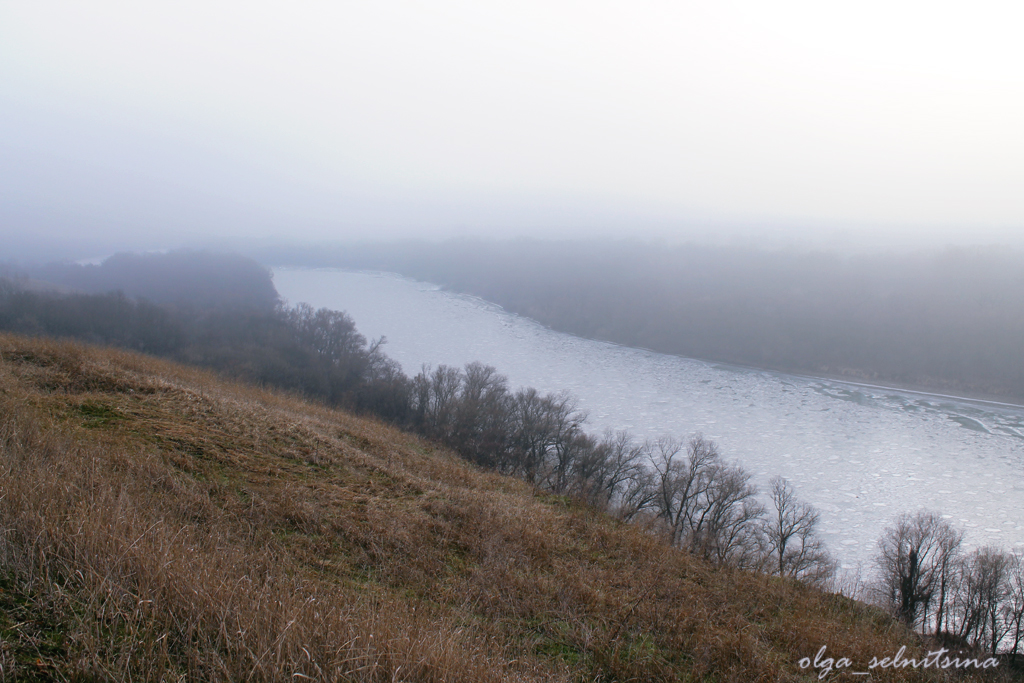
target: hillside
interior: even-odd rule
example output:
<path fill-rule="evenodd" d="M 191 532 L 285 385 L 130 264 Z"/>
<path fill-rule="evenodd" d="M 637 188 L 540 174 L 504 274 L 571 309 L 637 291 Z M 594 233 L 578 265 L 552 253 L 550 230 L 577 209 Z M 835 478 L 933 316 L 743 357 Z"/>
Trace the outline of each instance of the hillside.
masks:
<path fill-rule="evenodd" d="M 664 545 L 637 526 L 621 524 L 565 498 L 539 494 L 523 482 L 476 469 L 428 442 L 370 420 L 224 380 L 205 372 L 127 352 L 0 335 L 0 631 L 3 680 L 252 680 L 465 681 L 534 680 L 814 680 L 797 662 L 827 645 L 829 654 L 851 658 L 854 672 L 904 646 L 918 654 L 917 637 L 871 607 L 764 575 L 710 567 Z M 870 680 L 941 680 L 932 672 L 875 669 Z"/>

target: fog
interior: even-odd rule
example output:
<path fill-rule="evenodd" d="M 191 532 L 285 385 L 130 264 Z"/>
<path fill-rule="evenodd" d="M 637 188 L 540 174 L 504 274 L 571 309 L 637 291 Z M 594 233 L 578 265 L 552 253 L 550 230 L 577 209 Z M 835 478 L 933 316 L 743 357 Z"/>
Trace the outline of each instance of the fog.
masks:
<path fill-rule="evenodd" d="M 482 298 L 558 331 L 686 357 L 856 381 L 921 388 L 941 392 L 1024 402 L 1024 359 L 1019 350 L 1024 331 L 1024 251 L 999 248 L 960 247 L 928 252 L 842 256 L 825 252 L 791 252 L 735 247 L 653 244 L 630 240 L 454 240 L 438 243 L 421 241 L 331 248 L 271 249 L 254 255 L 271 264 L 390 271 Z"/>
<path fill-rule="evenodd" d="M 122 250 L 229 244 L 468 236 L 642 237 L 710 243 L 848 249 L 1023 243 L 1024 77 L 1024 47 L 1015 34 L 1023 10 L 996 2 L 957 7 L 920 2 L 866 2 L 844 7 L 802 2 L 474 3 L 447 0 L 433 3 L 117 3 L 5 3 L 0 6 L 0 226 L 7 259 L 85 258 Z"/>

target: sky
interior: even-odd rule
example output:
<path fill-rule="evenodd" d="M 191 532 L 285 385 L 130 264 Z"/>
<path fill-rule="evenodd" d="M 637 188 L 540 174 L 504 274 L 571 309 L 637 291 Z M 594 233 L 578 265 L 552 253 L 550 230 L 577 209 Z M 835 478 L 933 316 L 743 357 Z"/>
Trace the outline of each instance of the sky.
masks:
<path fill-rule="evenodd" d="M 490 1 L 324 2 L 60 2 L 0 0 L 0 232 L 9 239 L 85 248 L 104 240 L 135 248 L 169 247 L 220 239 L 301 241 L 464 236 L 637 236 L 764 243 L 804 239 L 822 244 L 1024 243 L 1024 5 L 1016 2 L 797 1 L 629 2 Z"/>

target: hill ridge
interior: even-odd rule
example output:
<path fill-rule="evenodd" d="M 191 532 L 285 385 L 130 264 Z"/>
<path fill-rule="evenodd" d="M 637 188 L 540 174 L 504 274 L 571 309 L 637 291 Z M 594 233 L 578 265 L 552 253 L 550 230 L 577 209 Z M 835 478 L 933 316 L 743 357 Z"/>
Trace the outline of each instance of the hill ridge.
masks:
<path fill-rule="evenodd" d="M 825 647 L 864 665 L 907 644 L 909 653 L 924 654 L 919 638 L 874 608 L 777 578 L 707 565 L 663 544 L 640 526 L 624 524 L 569 499 L 539 492 L 524 482 L 479 469 L 436 445 L 376 421 L 216 377 L 211 373 L 129 352 L 0 334 L 0 521 L 2 525 L 0 625 L 3 675 L 20 680 L 366 680 L 448 681 L 561 680 L 812 680 L 798 662 Z M 935 671 L 874 672 L 877 680 L 932 680 Z"/>

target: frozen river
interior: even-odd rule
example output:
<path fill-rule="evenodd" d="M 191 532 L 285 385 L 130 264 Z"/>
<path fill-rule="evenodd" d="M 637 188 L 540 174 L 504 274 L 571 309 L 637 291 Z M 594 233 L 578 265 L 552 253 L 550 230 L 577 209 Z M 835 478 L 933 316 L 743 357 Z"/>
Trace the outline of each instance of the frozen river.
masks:
<path fill-rule="evenodd" d="M 443 291 L 437 286 L 387 274 L 304 269 L 275 268 L 274 283 L 286 300 L 347 311 L 367 338 L 387 337 L 386 352 L 410 374 L 416 374 L 423 364 L 460 366 L 476 360 L 492 365 L 509 378 L 512 387 L 533 386 L 542 391 L 570 390 L 587 413 L 590 432 L 626 428 L 639 438 L 701 433 L 717 442 L 724 456 L 745 466 L 761 489 L 776 473 L 792 481 L 800 497 L 821 510 L 823 538 L 847 568 L 871 560 L 880 531 L 899 514 L 925 508 L 938 511 L 964 530 L 971 546 L 993 544 L 1018 551 L 1024 549 L 1024 407 L 973 401 L 715 364 L 575 337 L 557 332 L 477 298 Z"/>

